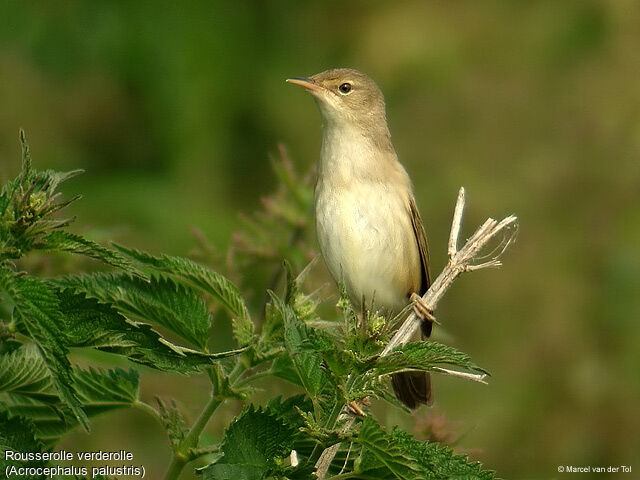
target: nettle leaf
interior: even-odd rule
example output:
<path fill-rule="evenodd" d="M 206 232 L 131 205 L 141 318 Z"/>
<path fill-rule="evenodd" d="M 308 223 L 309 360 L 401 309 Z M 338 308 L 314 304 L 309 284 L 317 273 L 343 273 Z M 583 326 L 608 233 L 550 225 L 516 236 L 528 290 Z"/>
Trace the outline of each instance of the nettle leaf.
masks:
<path fill-rule="evenodd" d="M 420 468 L 416 461 L 407 455 L 399 446 L 393 443 L 392 439 L 372 417 L 368 416 L 363 422 L 355 441 L 363 447 L 360 458 L 356 462 L 356 471 L 360 473 L 382 471 L 379 475 L 371 475 L 375 478 L 379 476 L 385 478 L 384 470 L 391 472 L 394 478 L 405 480 L 424 479 Z"/>
<path fill-rule="evenodd" d="M 495 472 L 482 469 L 480 462 L 470 462 L 466 455 L 455 454 L 450 447 L 434 442 L 419 441 L 407 433 L 395 428 L 390 435 L 391 441 L 405 454 L 416 460 L 421 467 L 429 474 L 424 478 L 470 480 L 496 480 Z"/>
<path fill-rule="evenodd" d="M 417 440 L 409 434 L 395 427 L 391 434 L 386 433 L 371 417 L 367 417 L 364 421 L 355 441 L 363 447 L 359 458 L 355 463 L 355 471 L 369 477 L 375 478 L 435 480 L 447 479 L 466 480 L 495 480 L 495 472 L 482 470 L 482 465 L 478 462 L 470 462 L 466 456 L 455 454 L 450 447 L 437 443 Z"/>
<path fill-rule="evenodd" d="M 78 425 L 77 421 L 71 415 L 58 404 L 44 403 L 25 396 L 8 393 L 0 394 L 0 407 L 13 417 L 28 418 L 34 425 L 34 433 L 39 440 L 48 445 L 55 443 L 59 437 L 72 428 Z"/>
<path fill-rule="evenodd" d="M 79 396 L 88 414 L 94 416 L 114 409 L 131 406 L 138 400 L 139 390 L 139 374 L 135 369 L 124 370 L 119 368 L 108 370 L 92 368 L 87 369 L 74 369 L 74 375 Z"/>
<path fill-rule="evenodd" d="M 270 373 L 275 376 L 291 383 L 302 387 L 303 383 L 293 362 L 290 356 L 285 352 L 276 358 L 271 366 Z"/>
<path fill-rule="evenodd" d="M 64 251 L 84 255 L 112 266 L 142 277 L 146 278 L 143 274 L 137 271 L 131 261 L 115 250 L 100 245 L 79 235 L 64 231 L 58 230 L 50 233 L 33 245 L 35 249 L 45 250 Z"/>
<path fill-rule="evenodd" d="M 263 478 L 268 472 L 279 469 L 278 460 L 288 456 L 292 449 L 298 432 L 296 427 L 270 411 L 250 406 L 227 428 L 221 447 L 222 457 L 215 463 L 207 467 L 201 471 L 205 479 L 241 478 L 254 479 Z M 232 473 L 239 475 L 239 477 L 228 477 Z M 233 467 L 225 467 L 221 465 L 233 465 Z"/>
<path fill-rule="evenodd" d="M 240 346 L 248 345 L 252 342 L 254 333 L 254 326 L 243 298 L 236 286 L 224 276 L 206 267 L 186 258 L 163 255 L 159 257 L 155 257 L 140 251 L 130 249 L 120 246 L 116 246 L 119 250 L 142 264 L 155 270 L 171 276 L 214 297 L 233 314 L 233 330 L 235 339 Z"/>
<path fill-rule="evenodd" d="M 26 344 L 6 354 L 0 355 L 0 392 L 4 392 L 27 396 L 46 403 L 54 403 L 59 401 L 49 372 L 38 348 L 33 344 Z"/>
<path fill-rule="evenodd" d="M 73 288 L 103 302 L 113 304 L 118 310 L 126 315 L 161 325 L 202 350 L 206 349 L 209 329 L 211 325 L 211 316 L 202 298 L 194 289 L 175 282 L 171 278 L 153 276 L 147 281 L 125 274 L 95 273 L 90 275 L 75 275 L 62 277 L 54 282 L 58 285 Z"/>
<path fill-rule="evenodd" d="M 165 339 L 147 324 L 130 321 L 111 306 L 77 293 L 69 288 L 58 293 L 64 314 L 61 323 L 64 327 L 69 346 L 89 347 L 124 356 L 135 362 L 161 370 L 186 374 L 197 373 L 204 367 L 212 364 L 217 360 L 241 353 L 243 349 L 216 353 L 206 353 L 178 346 Z"/>
<path fill-rule="evenodd" d="M 57 438 L 70 429 L 78 425 L 78 422 L 58 396 L 40 351 L 33 345 L 25 345 L 8 354 L 0 355 L 0 406 L 12 415 L 28 418 L 33 422 L 38 438 L 48 442 Z M 88 416 L 92 417 L 112 410 L 131 406 L 138 400 L 138 373 L 134 370 L 127 371 L 120 369 L 107 370 L 94 368 L 84 369 L 73 368 L 72 373 L 77 396 Z"/>
<path fill-rule="evenodd" d="M 284 399 L 280 396 L 273 399 L 267 404 L 266 409 L 270 412 L 285 420 L 288 424 L 299 427 L 304 425 L 304 420 L 298 411 L 307 412 L 313 412 L 313 405 L 310 399 L 305 394 L 300 394 Z"/>
<path fill-rule="evenodd" d="M 65 341 L 65 336 L 60 327 L 64 322 L 64 316 L 61 309 L 61 303 L 56 291 L 47 283 L 25 275 L 17 275 L 7 269 L 0 269 L 0 284 L 14 304 L 14 315 L 24 326 L 30 337 L 38 344 L 58 394 L 86 431 L 89 427 L 87 416 L 82 407 L 75 391 L 70 362 L 67 358 L 68 351 Z"/>
<path fill-rule="evenodd" d="M 36 438 L 33 423 L 27 419 L 16 417 L 11 417 L 4 411 L 0 411 L 0 471 L 4 474 L 9 473 L 9 478 L 27 479 L 44 478 L 44 476 L 38 477 L 31 477 L 12 475 L 8 469 L 13 466 L 17 468 L 27 466 L 34 467 L 46 465 L 44 461 L 24 461 L 6 460 L 6 452 L 10 450 L 16 452 L 42 452 L 45 446 Z"/>
<path fill-rule="evenodd" d="M 378 375 L 390 374 L 402 371 L 413 370 L 422 370 L 427 371 L 432 370 L 436 367 L 441 367 L 446 365 L 459 367 L 480 373 L 487 374 L 489 373 L 472 362 L 468 355 L 459 351 L 452 347 L 434 342 L 412 342 L 398 346 L 389 354 L 376 360 L 372 370 Z"/>
<path fill-rule="evenodd" d="M 285 328 L 284 338 L 286 347 L 300 379 L 306 391 L 314 398 L 321 393 L 328 380 L 322 365 L 323 360 L 321 356 L 315 353 L 311 353 L 306 349 L 305 344 L 313 333 L 311 328 L 298 320 L 292 308 L 284 303 L 275 295 L 271 294 L 272 302 L 282 317 Z"/>

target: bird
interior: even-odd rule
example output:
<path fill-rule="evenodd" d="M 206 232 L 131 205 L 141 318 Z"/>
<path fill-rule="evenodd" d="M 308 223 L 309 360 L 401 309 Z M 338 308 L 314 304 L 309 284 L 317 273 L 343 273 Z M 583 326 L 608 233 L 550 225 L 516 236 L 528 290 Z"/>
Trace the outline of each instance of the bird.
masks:
<path fill-rule="evenodd" d="M 314 196 L 316 234 L 322 257 L 335 281 L 343 284 L 353 305 L 373 304 L 391 317 L 411 304 L 421 320 L 421 335 L 424 340 L 430 336 L 435 318 L 421 298 L 430 286 L 429 257 L 426 232 L 416 204 L 412 183 L 405 169 L 398 160 L 387 123 L 385 101 L 382 91 L 368 75 L 351 68 L 338 68 L 321 72 L 310 77 L 291 77 L 287 82 L 304 88 L 312 95 L 322 115 L 322 138 Z M 432 403 L 431 380 L 428 372 L 409 371 L 392 374 L 392 384 L 396 398 L 410 409 Z"/>

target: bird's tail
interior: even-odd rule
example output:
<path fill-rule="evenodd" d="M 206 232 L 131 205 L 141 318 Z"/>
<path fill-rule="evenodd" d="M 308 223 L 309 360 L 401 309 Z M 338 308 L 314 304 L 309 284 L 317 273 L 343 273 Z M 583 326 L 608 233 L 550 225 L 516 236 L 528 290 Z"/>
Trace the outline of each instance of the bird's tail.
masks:
<path fill-rule="evenodd" d="M 431 402 L 431 375 L 427 372 L 419 372 L 407 372 L 397 373 L 392 375 L 392 384 L 396 398 L 409 408 L 414 409 L 423 404 L 429 405 Z"/>

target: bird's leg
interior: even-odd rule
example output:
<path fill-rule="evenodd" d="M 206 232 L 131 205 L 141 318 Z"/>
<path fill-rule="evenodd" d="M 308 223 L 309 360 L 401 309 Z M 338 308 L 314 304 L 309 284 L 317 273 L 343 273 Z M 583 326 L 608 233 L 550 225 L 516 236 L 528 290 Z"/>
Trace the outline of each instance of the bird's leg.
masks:
<path fill-rule="evenodd" d="M 410 299 L 413 303 L 413 308 L 416 315 L 419 318 L 423 321 L 427 321 L 438 324 L 433 311 L 424 301 L 421 296 L 414 292 L 410 294 Z"/>

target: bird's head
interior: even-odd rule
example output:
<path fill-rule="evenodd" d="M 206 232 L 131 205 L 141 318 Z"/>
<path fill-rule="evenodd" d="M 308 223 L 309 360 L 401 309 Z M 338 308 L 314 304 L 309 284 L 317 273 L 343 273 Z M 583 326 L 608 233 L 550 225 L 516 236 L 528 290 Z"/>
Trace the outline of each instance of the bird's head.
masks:
<path fill-rule="evenodd" d="M 386 127 L 385 105 L 383 94 L 373 80 L 365 74 L 353 69 L 342 68 L 324 71 L 308 78 L 304 77 L 295 77 L 287 79 L 287 82 L 307 89 L 314 97 L 320 109 L 326 124 L 341 125 L 354 125 L 369 129 L 376 127 L 381 123 Z"/>

